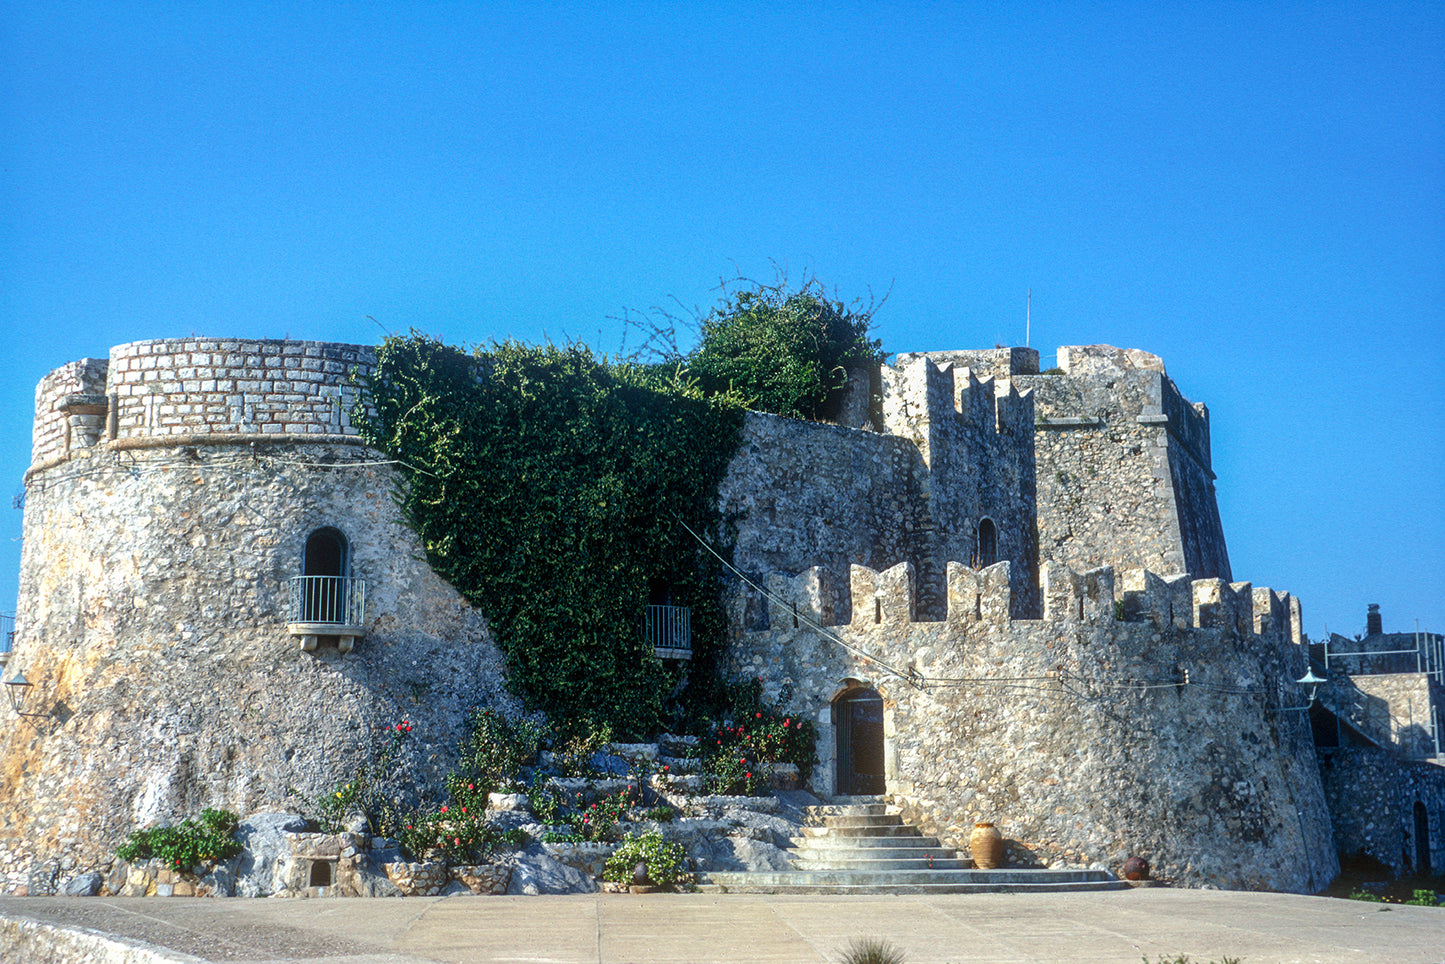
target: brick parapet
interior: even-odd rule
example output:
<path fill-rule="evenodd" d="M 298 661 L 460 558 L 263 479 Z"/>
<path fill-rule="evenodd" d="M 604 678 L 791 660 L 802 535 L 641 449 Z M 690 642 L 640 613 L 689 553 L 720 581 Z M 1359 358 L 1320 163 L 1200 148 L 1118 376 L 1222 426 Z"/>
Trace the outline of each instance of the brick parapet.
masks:
<path fill-rule="evenodd" d="M 94 444 L 135 447 L 140 439 L 172 439 L 184 445 L 209 436 L 291 439 L 304 436 L 355 437 L 360 433 L 351 416 L 362 395 L 359 383 L 375 366 L 375 352 L 368 346 L 306 341 L 194 338 L 132 342 L 112 348 L 108 361 L 87 359 L 60 367 L 44 379 L 37 391 L 32 472 L 64 460 L 76 450 Z M 79 392 L 95 395 L 105 406 L 97 420 L 97 434 L 87 439 L 74 433 L 75 418 L 63 410 L 66 397 Z"/>

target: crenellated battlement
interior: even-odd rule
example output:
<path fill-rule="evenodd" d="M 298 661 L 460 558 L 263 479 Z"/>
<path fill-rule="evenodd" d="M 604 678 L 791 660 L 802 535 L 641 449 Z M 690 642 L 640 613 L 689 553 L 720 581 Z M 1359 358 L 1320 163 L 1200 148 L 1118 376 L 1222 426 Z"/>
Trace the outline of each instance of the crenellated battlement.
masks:
<path fill-rule="evenodd" d="M 984 433 L 1003 436 L 1022 436 L 1033 431 L 1034 413 L 1031 392 L 1019 392 L 1012 379 L 989 370 L 980 372 L 946 356 L 914 354 L 901 356 L 895 366 L 884 366 L 882 373 L 882 409 L 885 431 L 915 440 L 929 465 L 932 461 L 933 447 L 944 439 Z"/>
<path fill-rule="evenodd" d="M 1080 572 L 1058 563 L 1046 563 L 1041 570 L 1044 623 L 1148 623 L 1159 629 L 1213 629 L 1239 637 L 1259 636 L 1300 645 L 1302 616 L 1299 601 L 1287 592 L 1211 578 L 1192 580 L 1185 574 L 1157 574 L 1140 568 L 1116 573 L 1111 566 Z M 768 625 L 773 629 L 797 628 L 804 620 L 820 626 L 847 626 L 858 631 L 875 627 L 896 630 L 916 621 L 916 573 L 912 563 L 901 563 L 882 571 L 852 564 L 847 579 L 825 567 L 813 567 L 797 575 L 773 574 L 768 578 Z M 1013 622 L 1038 622 L 1010 619 L 1013 603 L 1009 562 L 1005 561 L 980 569 L 950 561 L 947 566 L 947 623 L 963 626 L 978 624 L 1006 629 Z"/>

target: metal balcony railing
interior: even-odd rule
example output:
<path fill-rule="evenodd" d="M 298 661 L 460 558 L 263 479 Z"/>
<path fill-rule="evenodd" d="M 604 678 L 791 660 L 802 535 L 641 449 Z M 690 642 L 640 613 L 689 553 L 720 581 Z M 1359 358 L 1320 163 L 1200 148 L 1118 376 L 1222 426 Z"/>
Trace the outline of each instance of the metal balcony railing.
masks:
<path fill-rule="evenodd" d="M 365 583 L 361 578 L 333 576 L 298 576 L 290 578 L 290 596 L 287 623 L 321 627 L 338 627 L 338 635 L 359 635 L 359 633 L 342 634 L 340 628 L 359 630 L 364 621 L 365 599 Z"/>
<path fill-rule="evenodd" d="M 14 644 L 15 630 L 15 614 L 9 613 L 0 613 L 0 667 L 4 667 L 8 662 Z"/>
<path fill-rule="evenodd" d="M 643 633 L 645 642 L 649 643 L 660 658 L 691 659 L 691 632 L 689 608 L 665 605 L 649 605 L 644 613 Z"/>

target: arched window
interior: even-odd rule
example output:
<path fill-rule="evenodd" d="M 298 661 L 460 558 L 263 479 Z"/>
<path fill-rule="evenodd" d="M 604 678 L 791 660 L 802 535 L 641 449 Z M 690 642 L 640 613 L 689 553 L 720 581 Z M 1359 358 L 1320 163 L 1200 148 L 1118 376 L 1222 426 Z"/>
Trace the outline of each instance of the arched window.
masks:
<path fill-rule="evenodd" d="M 977 567 L 982 568 L 993 564 L 998 561 L 997 534 L 995 525 L 989 518 L 982 518 L 977 526 L 976 551 Z"/>
<path fill-rule="evenodd" d="M 338 529 L 327 527 L 316 530 L 308 537 L 303 554 L 303 576 L 331 576 L 338 577 L 346 575 L 347 554 L 348 546 L 344 535 Z"/>
<path fill-rule="evenodd" d="M 341 624 L 346 622 L 347 602 L 347 588 L 344 578 L 347 573 L 348 545 L 344 535 L 337 529 L 328 527 L 314 531 L 308 536 L 303 553 L 302 567 L 303 572 L 300 622 Z"/>

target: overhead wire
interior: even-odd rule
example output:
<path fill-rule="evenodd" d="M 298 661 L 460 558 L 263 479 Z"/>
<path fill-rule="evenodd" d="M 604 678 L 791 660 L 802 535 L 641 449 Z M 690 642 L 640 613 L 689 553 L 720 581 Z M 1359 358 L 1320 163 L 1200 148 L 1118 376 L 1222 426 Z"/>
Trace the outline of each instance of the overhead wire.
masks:
<path fill-rule="evenodd" d="M 1142 691 L 1161 689 L 1178 689 L 1186 687 L 1221 695 L 1265 696 L 1263 690 L 1192 681 L 1188 679 L 1093 680 L 1062 673 L 1048 675 L 1005 677 L 952 677 L 923 675 L 913 670 L 901 670 L 886 661 L 863 651 L 799 611 L 794 604 L 759 585 L 722 555 L 684 520 L 678 517 L 677 521 L 697 542 L 742 582 L 770 602 L 785 610 L 791 609 L 798 622 L 856 657 L 881 668 L 917 688 L 933 685 L 965 686 L 972 685 L 1044 691 L 1037 683 L 1053 683 L 1063 687 L 1070 679 L 1106 688 Z"/>

